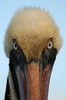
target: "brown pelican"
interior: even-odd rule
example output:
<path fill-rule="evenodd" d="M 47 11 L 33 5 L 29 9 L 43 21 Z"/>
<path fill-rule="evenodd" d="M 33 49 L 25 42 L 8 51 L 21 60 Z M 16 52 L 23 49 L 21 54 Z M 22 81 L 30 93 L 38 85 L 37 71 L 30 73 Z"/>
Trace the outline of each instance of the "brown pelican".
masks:
<path fill-rule="evenodd" d="M 56 56 L 61 47 L 62 41 L 61 34 L 60 36 L 59 31 L 54 21 L 48 12 L 39 8 L 23 8 L 25 9 L 18 10 L 15 14 L 10 23 L 7 29 L 5 37 L 5 43 L 4 41 L 5 47 L 5 52 L 7 56 L 9 59 L 9 72 L 7 82 L 5 97 L 5 100 L 48 100 L 48 94 L 50 78 L 53 67 L 54 62 L 56 58 Z"/>

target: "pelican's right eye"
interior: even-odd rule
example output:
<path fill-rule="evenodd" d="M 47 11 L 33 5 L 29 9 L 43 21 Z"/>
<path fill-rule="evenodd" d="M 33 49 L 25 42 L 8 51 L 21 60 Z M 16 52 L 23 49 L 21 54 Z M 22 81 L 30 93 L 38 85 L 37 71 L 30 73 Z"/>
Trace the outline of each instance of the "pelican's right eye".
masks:
<path fill-rule="evenodd" d="M 18 45 L 15 40 L 13 43 L 13 47 L 15 51 L 16 50 L 18 49 Z"/>

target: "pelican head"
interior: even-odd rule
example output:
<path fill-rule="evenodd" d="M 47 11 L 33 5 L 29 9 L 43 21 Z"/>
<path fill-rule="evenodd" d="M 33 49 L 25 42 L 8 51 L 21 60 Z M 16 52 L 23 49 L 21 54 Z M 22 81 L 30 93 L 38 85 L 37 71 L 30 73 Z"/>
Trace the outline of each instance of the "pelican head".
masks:
<path fill-rule="evenodd" d="M 15 14 L 13 18 L 12 18 L 10 23 L 7 29 L 5 37 L 5 43 L 4 41 L 5 47 L 5 52 L 7 56 L 9 59 L 9 73 L 8 77 L 6 93 L 5 98 L 5 100 L 47 100 L 48 98 L 48 94 L 50 78 L 53 67 L 54 62 L 56 58 L 56 56 L 61 47 L 62 43 L 62 39 L 58 29 L 54 21 L 48 12 L 39 8 L 23 8 L 25 9 L 18 10 Z"/>

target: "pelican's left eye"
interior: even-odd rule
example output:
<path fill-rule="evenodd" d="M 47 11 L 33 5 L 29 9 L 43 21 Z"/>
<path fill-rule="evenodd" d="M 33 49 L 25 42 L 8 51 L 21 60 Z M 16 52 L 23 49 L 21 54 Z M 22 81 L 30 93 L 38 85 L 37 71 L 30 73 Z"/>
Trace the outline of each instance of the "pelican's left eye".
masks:
<path fill-rule="evenodd" d="M 50 49 L 54 46 L 53 45 L 52 41 L 49 41 L 48 46 L 47 45 L 48 49 Z"/>
<path fill-rule="evenodd" d="M 16 51 L 18 48 L 18 44 L 15 42 L 13 42 L 13 47 Z"/>

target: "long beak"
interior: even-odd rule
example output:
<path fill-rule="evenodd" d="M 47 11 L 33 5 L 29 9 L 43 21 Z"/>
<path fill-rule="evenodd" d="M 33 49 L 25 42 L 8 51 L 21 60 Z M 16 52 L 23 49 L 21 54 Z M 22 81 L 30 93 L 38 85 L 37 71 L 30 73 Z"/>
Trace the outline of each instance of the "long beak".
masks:
<path fill-rule="evenodd" d="M 40 67 L 40 65 L 33 62 L 34 63 L 32 63 L 28 65 L 28 70 L 27 68 L 28 72 L 27 70 L 28 84 L 28 92 L 29 90 L 28 95 L 28 100 L 47 100 L 48 94 L 49 82 L 51 73 L 51 69 L 52 70 L 50 65 L 46 65 L 45 69 L 43 70 L 41 65 Z"/>
<path fill-rule="evenodd" d="M 21 64 L 21 66 L 18 66 L 17 62 L 16 64 L 17 60 L 16 61 L 12 61 L 16 58 L 10 60 L 10 70 L 11 70 L 14 82 L 16 94 L 17 94 L 18 100 L 47 100 L 48 98 L 48 94 L 49 86 L 50 78 L 52 70 L 52 67 L 55 60 L 56 54 L 56 52 L 57 54 L 56 49 L 54 53 L 51 53 L 55 55 L 51 55 L 50 59 L 42 63 L 42 62 L 31 61 L 30 63 L 25 64 Z M 13 55 L 10 57 L 13 58 Z M 53 57 L 53 61 L 52 59 Z"/>
<path fill-rule="evenodd" d="M 18 82 L 19 92 L 20 96 L 20 100 L 47 100 L 48 96 L 48 92 L 49 86 L 50 77 L 52 69 L 52 66 L 48 64 L 49 65 L 46 65 L 45 69 L 41 69 L 43 68 L 40 66 L 38 66 L 40 65 L 34 62 L 33 62 L 31 63 L 27 66 L 27 71 L 25 68 L 25 73 L 22 72 L 19 67 L 17 68 L 16 73 L 17 78 Z"/>

